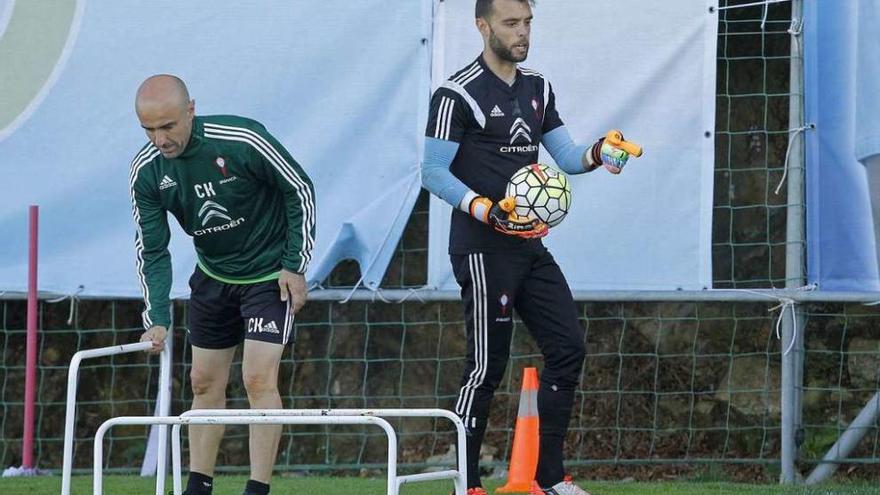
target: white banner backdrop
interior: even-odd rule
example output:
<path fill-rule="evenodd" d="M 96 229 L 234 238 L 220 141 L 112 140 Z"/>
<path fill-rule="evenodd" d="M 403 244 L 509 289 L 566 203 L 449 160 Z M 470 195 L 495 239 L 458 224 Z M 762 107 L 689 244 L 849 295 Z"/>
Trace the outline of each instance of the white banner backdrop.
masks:
<path fill-rule="evenodd" d="M 559 111 L 576 142 L 592 142 L 614 127 L 645 148 L 645 156 L 631 160 L 621 176 L 613 176 L 603 171 L 572 177 L 573 209 L 563 223 L 551 231 L 545 242 L 563 269 L 573 290 L 691 290 L 711 287 L 711 219 L 713 200 L 717 2 L 693 0 L 617 0 L 612 9 L 607 2 L 539 1 L 534 9 L 530 55 L 523 66 L 542 72 L 553 84 Z M 483 44 L 474 24 L 473 0 L 445 0 L 435 17 L 433 83 L 435 88 L 453 73 L 477 57 Z M 429 242 L 429 286 L 447 290 L 457 290 L 447 254 L 450 206 L 432 197 Z M 542 149 L 542 161 L 553 163 Z"/>
<path fill-rule="evenodd" d="M 877 117 L 880 107 L 876 95 L 880 72 L 876 61 L 880 53 L 875 24 L 880 18 L 876 0 L 833 3 L 811 0 L 804 3 L 804 20 L 805 120 L 816 128 L 806 132 L 808 282 L 828 291 L 880 291 L 874 243 L 871 204 L 865 168 L 858 160 L 880 152 L 880 121 Z"/>
<path fill-rule="evenodd" d="M 341 258 L 358 260 L 367 287 L 378 287 L 419 190 L 419 165 L 429 86 L 432 1 L 269 0 L 258 3 L 204 0 L 181 2 L 170 0 L 131 3 L 108 0 L 58 0 L 50 10 L 41 2 L 0 0 L 0 227 L 0 291 L 22 291 L 26 289 L 27 205 L 41 206 L 40 290 L 98 296 L 140 296 L 134 265 L 133 232 L 127 183 L 129 162 L 146 140 L 133 112 L 134 91 L 145 77 L 162 71 L 179 75 L 188 83 L 199 114 L 236 114 L 260 120 L 290 151 L 315 182 L 317 191 L 317 245 L 308 279 L 321 281 Z M 192 245 L 173 220 L 174 297 L 188 295 L 187 279 L 196 262 Z"/>

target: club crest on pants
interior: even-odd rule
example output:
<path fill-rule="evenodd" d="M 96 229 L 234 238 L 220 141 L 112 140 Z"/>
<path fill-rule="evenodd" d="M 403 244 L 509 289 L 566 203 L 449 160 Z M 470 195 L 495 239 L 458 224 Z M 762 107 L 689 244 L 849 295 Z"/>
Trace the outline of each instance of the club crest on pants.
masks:
<path fill-rule="evenodd" d="M 506 292 L 502 292 L 498 299 L 499 307 L 499 317 L 496 318 L 495 322 L 507 322 L 511 321 L 510 310 L 510 298 Z"/>

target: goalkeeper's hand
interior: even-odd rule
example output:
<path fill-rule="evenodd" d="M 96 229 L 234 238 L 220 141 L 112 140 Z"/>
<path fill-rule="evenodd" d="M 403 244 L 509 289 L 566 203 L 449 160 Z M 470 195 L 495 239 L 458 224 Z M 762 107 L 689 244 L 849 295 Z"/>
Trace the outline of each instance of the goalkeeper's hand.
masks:
<path fill-rule="evenodd" d="M 472 199 L 469 206 L 469 212 L 475 218 L 490 225 L 496 230 L 505 234 L 525 238 L 540 238 L 546 236 L 549 230 L 546 224 L 536 219 L 532 220 L 518 215 L 514 212 L 515 202 L 513 198 L 508 197 L 497 203 L 492 202 L 489 198 L 479 196 Z"/>
<path fill-rule="evenodd" d="M 619 174 L 626 164 L 630 156 L 628 152 L 607 142 L 605 137 L 601 137 L 590 149 L 591 160 L 595 168 L 601 163 L 611 174 Z"/>
<path fill-rule="evenodd" d="M 145 352 L 149 354 L 156 354 L 164 350 L 167 331 L 164 326 L 153 326 L 142 334 L 140 338 L 140 342 L 152 341 L 153 347 Z"/>

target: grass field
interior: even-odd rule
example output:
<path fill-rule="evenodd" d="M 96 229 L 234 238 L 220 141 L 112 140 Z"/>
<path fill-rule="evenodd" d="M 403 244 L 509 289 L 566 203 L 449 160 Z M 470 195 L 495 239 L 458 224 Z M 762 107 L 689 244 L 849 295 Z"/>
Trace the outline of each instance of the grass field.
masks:
<path fill-rule="evenodd" d="M 876 484 L 832 484 L 815 487 L 783 487 L 772 485 L 754 485 L 712 482 L 617 483 L 609 482 L 589 482 L 582 485 L 594 495 L 706 495 L 726 494 L 745 495 L 864 495 L 880 493 Z M 272 494 L 320 495 L 330 494 L 385 495 L 385 479 L 372 479 L 341 477 L 337 478 L 315 477 L 289 478 L 276 477 L 272 484 Z M 30 478 L 0 478 L 0 495 L 48 495 L 60 493 L 60 476 Z M 155 490 L 154 479 L 134 476 L 106 476 L 104 482 L 104 493 L 110 495 L 126 495 L 153 494 Z M 437 482 L 406 486 L 401 490 L 401 495 L 447 495 L 452 489 L 452 483 Z M 243 476 L 225 476 L 216 479 L 214 495 L 240 495 L 246 480 Z M 82 495 L 91 494 L 91 476 L 76 476 L 73 481 L 73 494 Z M 490 490 L 500 485 L 496 482 L 487 485 Z M 171 491 L 170 477 L 166 485 L 166 491 Z"/>

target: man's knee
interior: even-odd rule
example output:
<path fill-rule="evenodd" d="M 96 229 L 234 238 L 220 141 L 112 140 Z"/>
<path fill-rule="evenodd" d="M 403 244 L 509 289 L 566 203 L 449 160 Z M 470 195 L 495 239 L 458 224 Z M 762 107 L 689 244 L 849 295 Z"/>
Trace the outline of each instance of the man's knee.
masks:
<path fill-rule="evenodd" d="M 201 368 L 193 367 L 190 372 L 190 376 L 192 392 L 196 396 L 208 396 L 224 394 L 226 384 L 225 373 L 219 374 L 214 370 L 210 370 Z"/>
<path fill-rule="evenodd" d="M 246 391 L 250 397 L 261 397 L 268 394 L 277 393 L 277 378 L 270 373 L 247 371 L 243 375 L 243 380 Z"/>

